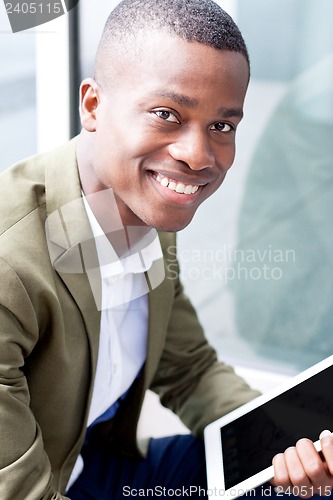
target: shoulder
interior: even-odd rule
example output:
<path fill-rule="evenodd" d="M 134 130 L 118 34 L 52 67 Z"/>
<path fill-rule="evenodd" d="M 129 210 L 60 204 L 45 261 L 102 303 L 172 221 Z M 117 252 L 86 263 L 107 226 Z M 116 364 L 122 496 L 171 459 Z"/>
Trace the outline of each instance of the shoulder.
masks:
<path fill-rule="evenodd" d="M 58 191 L 63 195 L 67 188 L 62 175 L 70 162 L 72 166 L 75 149 L 70 142 L 63 146 L 52 151 L 27 158 L 10 167 L 0 175 L 0 257 L 18 272 L 27 273 L 38 267 L 45 267 L 49 257 L 45 233 L 45 221 L 47 217 L 47 208 L 48 200 L 57 196 L 56 192 L 51 194 L 55 178 L 58 174 Z M 54 171 L 52 180 L 48 179 L 50 169 Z M 65 160 L 69 157 L 67 164 Z"/>
<path fill-rule="evenodd" d="M 16 223 L 45 202 L 44 173 L 42 168 L 44 155 L 40 155 L 25 159 L 9 168 L 1 174 L 0 181 L 0 234 L 2 234 Z"/>
<path fill-rule="evenodd" d="M 22 227 L 29 221 L 30 217 L 40 219 L 45 217 L 45 208 L 47 193 L 47 178 L 48 166 L 52 165 L 54 168 L 54 163 L 59 163 L 58 176 L 61 179 L 61 167 L 67 154 L 73 151 L 74 149 L 70 142 L 52 151 L 32 156 L 22 160 L 9 168 L 0 174 L 0 238 L 8 231 L 12 231 L 16 228 L 21 231 Z"/>

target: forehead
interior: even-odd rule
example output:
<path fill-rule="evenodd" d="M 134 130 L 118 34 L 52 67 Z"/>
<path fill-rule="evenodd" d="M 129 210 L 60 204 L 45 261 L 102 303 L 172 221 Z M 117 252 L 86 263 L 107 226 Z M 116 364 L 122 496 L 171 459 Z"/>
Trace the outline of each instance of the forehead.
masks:
<path fill-rule="evenodd" d="M 199 101 L 203 94 L 212 96 L 216 94 L 225 96 L 229 94 L 239 100 L 244 99 L 249 79 L 249 68 L 244 54 L 214 48 L 197 42 L 189 42 L 178 37 L 161 31 L 153 31 L 149 37 L 137 37 L 135 48 L 117 57 L 116 64 L 117 71 L 116 88 L 126 90 L 129 94 L 133 93 L 149 95 L 180 93 L 186 98 Z"/>

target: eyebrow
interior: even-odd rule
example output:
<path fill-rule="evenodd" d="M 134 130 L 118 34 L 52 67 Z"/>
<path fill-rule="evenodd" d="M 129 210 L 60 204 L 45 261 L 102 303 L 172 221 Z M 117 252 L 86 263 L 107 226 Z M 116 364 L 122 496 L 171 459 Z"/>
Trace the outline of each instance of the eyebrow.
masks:
<path fill-rule="evenodd" d="M 221 106 L 223 107 L 218 108 L 217 112 L 222 114 L 224 118 L 238 117 L 243 118 L 244 112 L 243 114 L 243 109 L 239 108 L 228 108 Z"/>
<path fill-rule="evenodd" d="M 199 106 L 199 101 L 186 95 L 167 91 L 156 93 L 153 97 L 165 98 L 173 101 L 182 106 L 190 108 L 195 108 Z M 216 110 L 217 112 L 222 114 L 224 118 L 238 117 L 243 118 L 243 110 L 240 108 L 227 108 L 222 106 Z"/>
<path fill-rule="evenodd" d="M 159 97 L 169 99 L 184 107 L 195 108 L 199 105 L 199 102 L 195 99 L 182 94 L 166 91 L 162 92 L 157 93 L 152 97 Z"/>

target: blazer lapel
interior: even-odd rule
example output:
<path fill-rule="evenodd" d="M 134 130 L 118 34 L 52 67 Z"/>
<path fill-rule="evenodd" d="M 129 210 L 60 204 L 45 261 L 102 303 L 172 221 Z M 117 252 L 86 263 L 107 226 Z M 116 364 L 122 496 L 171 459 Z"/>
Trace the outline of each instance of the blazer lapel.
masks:
<path fill-rule="evenodd" d="M 100 322 L 100 312 L 97 305 L 101 297 L 101 288 L 100 277 L 98 271 L 98 259 L 95 245 L 89 222 L 87 218 L 83 203 L 76 159 L 76 140 L 72 140 L 70 143 L 60 148 L 51 156 L 46 168 L 46 177 L 45 181 L 46 195 L 47 219 L 45 225 L 48 246 L 51 260 L 54 268 L 66 286 L 81 312 L 85 323 L 91 349 L 92 374 L 95 372 L 97 362 Z M 90 280 L 87 271 L 94 269 L 93 276 Z"/>
<path fill-rule="evenodd" d="M 147 360 L 145 368 L 145 381 L 148 387 L 156 371 L 165 342 L 165 338 L 166 338 L 174 294 L 174 287 L 172 280 L 168 279 L 167 273 L 165 273 L 165 277 L 160 285 L 150 290 L 148 297 L 149 305 L 148 339 L 148 345 Z M 160 233 L 160 237 L 163 253 L 165 251 L 163 239 Z"/>

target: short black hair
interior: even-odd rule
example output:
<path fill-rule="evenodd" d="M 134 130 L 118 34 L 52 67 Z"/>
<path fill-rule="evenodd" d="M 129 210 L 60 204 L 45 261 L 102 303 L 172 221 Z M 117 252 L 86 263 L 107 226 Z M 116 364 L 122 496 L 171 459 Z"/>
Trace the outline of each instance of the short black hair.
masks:
<path fill-rule="evenodd" d="M 136 33 L 146 31 L 149 38 L 148 30 L 166 29 L 171 33 L 190 42 L 198 42 L 212 47 L 219 50 L 225 50 L 237 52 L 243 54 L 250 66 L 249 57 L 246 45 L 241 33 L 234 21 L 223 9 L 212 0 L 124 0 L 116 6 L 107 19 L 97 53 L 96 70 L 98 74 L 98 60 L 100 55 L 106 51 L 111 53 L 113 44 L 122 44 L 122 48 L 126 50 L 127 43 L 133 46 Z"/>

